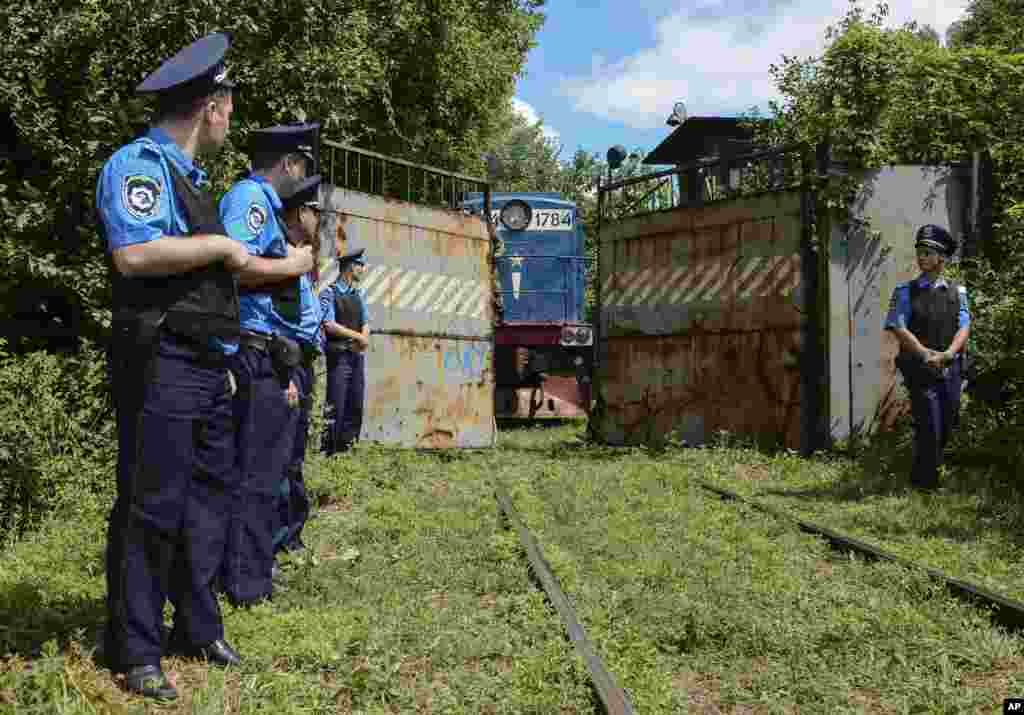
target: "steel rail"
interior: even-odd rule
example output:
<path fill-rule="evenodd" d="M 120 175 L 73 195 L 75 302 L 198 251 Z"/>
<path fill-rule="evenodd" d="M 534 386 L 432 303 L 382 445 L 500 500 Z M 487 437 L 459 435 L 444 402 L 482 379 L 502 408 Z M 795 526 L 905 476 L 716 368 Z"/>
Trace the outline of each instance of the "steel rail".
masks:
<path fill-rule="evenodd" d="M 1024 603 L 969 582 L 954 578 L 940 571 L 895 555 L 869 543 L 799 518 L 778 509 L 742 496 L 728 489 L 697 479 L 697 483 L 706 490 L 716 494 L 721 498 L 736 501 L 784 521 L 795 523 L 801 531 L 824 538 L 836 550 L 854 551 L 872 560 L 881 560 L 901 565 L 910 569 L 926 572 L 929 576 L 943 584 L 952 595 L 965 601 L 992 607 L 991 619 L 1011 632 L 1024 630 Z"/>
<path fill-rule="evenodd" d="M 472 183 L 484 186 L 489 183 L 486 179 L 467 175 L 431 166 L 420 164 L 394 157 L 387 156 L 379 153 L 353 146 L 348 144 L 323 138 L 322 143 L 329 147 L 380 160 L 386 163 L 417 169 L 436 176 L 459 179 L 467 183 Z"/>
<path fill-rule="evenodd" d="M 549 599 L 558 612 L 579 654 L 582 658 L 590 674 L 591 680 L 607 715 L 631 715 L 635 712 L 625 691 L 619 687 L 611 673 L 607 671 L 594 649 L 577 617 L 571 604 L 559 585 L 534 538 L 515 511 L 510 498 L 500 482 L 495 482 L 495 497 L 501 510 L 516 529 L 531 566 Z"/>

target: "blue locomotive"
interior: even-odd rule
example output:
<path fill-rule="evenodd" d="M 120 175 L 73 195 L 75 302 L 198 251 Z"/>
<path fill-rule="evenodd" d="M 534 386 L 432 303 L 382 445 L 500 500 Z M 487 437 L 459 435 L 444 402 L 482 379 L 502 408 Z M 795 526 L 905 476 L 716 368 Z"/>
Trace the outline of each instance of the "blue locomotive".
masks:
<path fill-rule="evenodd" d="M 491 193 L 491 219 L 499 240 L 495 261 L 499 311 L 496 318 L 494 363 L 496 386 L 495 414 L 500 417 L 574 417 L 590 413 L 590 383 L 594 338 L 592 326 L 585 321 L 584 308 L 586 269 L 583 232 L 578 222 L 577 206 L 554 192 Z M 476 214 L 483 211 L 483 195 L 471 193 L 461 207 Z"/>

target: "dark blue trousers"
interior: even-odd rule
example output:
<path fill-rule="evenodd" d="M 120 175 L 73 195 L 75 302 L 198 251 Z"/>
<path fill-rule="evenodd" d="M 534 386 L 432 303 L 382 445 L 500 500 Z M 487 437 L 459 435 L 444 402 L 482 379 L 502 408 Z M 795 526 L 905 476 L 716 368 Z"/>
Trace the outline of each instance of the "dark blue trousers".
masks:
<path fill-rule="evenodd" d="M 914 464 L 911 477 L 912 483 L 918 486 L 933 487 L 938 484 L 938 467 L 942 465 L 944 449 L 959 419 L 961 389 L 960 358 L 957 358 L 949 367 L 945 377 L 932 379 L 919 379 L 908 381 L 915 432 Z"/>
<path fill-rule="evenodd" d="M 221 615 L 211 584 L 224 551 L 231 498 L 238 479 L 234 467 L 234 445 L 230 390 L 223 361 L 212 360 L 173 337 L 163 335 L 147 375 L 138 369 L 142 361 L 138 353 L 114 344 L 109 355 L 118 432 L 118 494 L 109 522 L 106 557 L 108 624 L 105 636 L 105 655 L 113 670 L 126 670 L 137 665 L 159 665 L 162 652 L 163 607 L 168 598 L 174 606 L 174 637 L 184 645 L 200 646 L 224 637 Z"/>
<path fill-rule="evenodd" d="M 325 429 L 323 451 L 328 455 L 348 450 L 358 438 L 362 427 L 365 396 L 365 353 L 349 351 L 328 352 L 327 359 L 327 384 L 326 395 L 327 417 L 325 421 Z"/>
<path fill-rule="evenodd" d="M 299 410 L 287 405 L 286 388 L 275 374 L 269 352 L 243 346 L 230 362 L 239 387 L 234 402 L 234 417 L 236 440 L 236 466 L 240 479 L 231 516 L 226 553 L 221 571 L 221 587 L 233 603 L 251 603 L 272 596 L 273 538 L 278 519 L 277 512 L 280 483 L 291 454 Z"/>
<path fill-rule="evenodd" d="M 278 523 L 274 538 L 274 552 L 284 549 L 297 549 L 302 547 L 301 532 L 308 517 L 310 507 L 304 484 L 303 467 L 308 437 L 315 382 L 314 368 L 311 364 L 307 366 L 299 366 L 294 370 L 292 379 L 299 391 L 300 405 L 291 455 L 280 485 L 278 508 Z"/>

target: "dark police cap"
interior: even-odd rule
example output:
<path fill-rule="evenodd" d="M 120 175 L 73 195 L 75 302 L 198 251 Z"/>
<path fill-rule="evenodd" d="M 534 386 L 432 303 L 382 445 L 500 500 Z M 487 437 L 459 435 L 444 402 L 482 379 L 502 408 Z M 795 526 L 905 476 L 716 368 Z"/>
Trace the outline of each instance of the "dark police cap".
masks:
<path fill-rule="evenodd" d="M 308 124 L 282 125 L 253 130 L 249 134 L 250 153 L 259 153 L 263 152 L 284 154 L 289 153 L 299 153 L 308 157 L 311 161 L 315 161 L 315 149 L 320 123 L 309 123 Z"/>
<path fill-rule="evenodd" d="M 357 263 L 365 266 L 365 261 L 363 255 L 365 251 L 365 247 L 357 250 L 351 251 L 340 257 L 338 260 L 339 267 L 343 267 L 350 263 Z"/>
<path fill-rule="evenodd" d="M 956 244 L 950 233 L 945 229 L 939 226 L 929 224 L 920 227 L 916 234 L 915 241 L 915 245 L 922 245 L 936 250 L 948 256 L 953 254 L 956 248 Z"/>
<path fill-rule="evenodd" d="M 283 208 L 286 210 L 296 208 L 302 206 L 319 206 L 318 197 L 318 192 L 321 181 L 321 175 L 316 175 L 297 182 L 292 183 L 288 188 L 282 191 L 281 197 Z"/>
<path fill-rule="evenodd" d="M 136 87 L 136 93 L 180 94 L 182 98 L 191 97 L 200 97 L 211 94 L 220 89 L 232 89 L 236 85 L 227 79 L 228 70 L 224 62 L 224 57 L 230 44 L 228 36 L 223 33 L 212 33 L 190 44 L 160 66 Z"/>

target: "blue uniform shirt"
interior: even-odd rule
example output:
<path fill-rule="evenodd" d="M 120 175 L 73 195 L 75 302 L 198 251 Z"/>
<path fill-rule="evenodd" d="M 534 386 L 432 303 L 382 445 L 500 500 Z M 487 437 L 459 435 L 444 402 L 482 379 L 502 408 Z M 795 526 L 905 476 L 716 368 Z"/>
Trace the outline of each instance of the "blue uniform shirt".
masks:
<path fill-rule="evenodd" d="M 340 296 L 355 292 L 359 300 L 361 315 L 364 325 L 369 325 L 369 316 L 366 305 L 364 291 L 349 284 L 339 278 L 334 284 L 323 289 L 320 295 L 321 318 L 324 322 L 336 320 L 335 307 L 335 295 Z"/>
<path fill-rule="evenodd" d="M 301 304 L 300 323 L 294 329 L 292 337 L 310 346 L 322 353 L 324 349 L 321 333 L 321 304 L 314 292 L 314 286 L 308 274 L 304 274 L 300 278 Z"/>
<path fill-rule="evenodd" d="M 283 258 L 287 253 L 286 239 L 276 213 L 282 209 L 281 201 L 273 187 L 266 179 L 257 175 L 252 175 L 234 184 L 222 198 L 220 204 L 220 216 L 229 236 L 245 245 L 250 255 L 267 258 Z M 248 291 L 240 297 L 240 320 L 242 329 L 267 334 L 277 334 L 281 332 L 281 318 L 274 312 L 270 294 L 259 291 Z"/>
<path fill-rule="evenodd" d="M 897 284 L 892 296 L 884 328 L 907 328 L 911 314 L 910 293 L 911 281 Z M 962 284 L 959 288 L 959 304 L 958 325 L 960 329 L 970 324 L 970 315 L 967 300 L 966 288 Z M 920 288 L 928 288 L 932 284 L 926 275 L 922 274 L 914 280 Z M 936 288 L 948 284 L 945 279 L 940 277 L 936 282 Z"/>
<path fill-rule="evenodd" d="M 174 199 L 173 181 L 170 172 L 170 164 L 197 187 L 204 187 L 208 176 L 190 160 L 172 138 L 163 130 L 153 127 L 143 136 L 117 150 L 103 166 L 97 183 L 96 205 L 105 230 L 108 253 L 127 246 L 148 242 L 164 236 L 184 236 L 191 231 L 182 208 Z M 230 355 L 237 350 L 237 342 L 226 343 L 217 338 L 212 338 L 216 348 Z"/>

